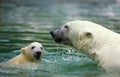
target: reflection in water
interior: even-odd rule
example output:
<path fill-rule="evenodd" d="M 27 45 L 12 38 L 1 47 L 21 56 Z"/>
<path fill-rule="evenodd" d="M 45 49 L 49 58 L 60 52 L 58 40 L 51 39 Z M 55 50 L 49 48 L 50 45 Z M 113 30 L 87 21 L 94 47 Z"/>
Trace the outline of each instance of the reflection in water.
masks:
<path fill-rule="evenodd" d="M 95 22 L 104 26 L 114 31 L 119 33 L 120 26 L 120 6 L 118 3 L 117 5 L 117 0 L 102 0 L 98 1 L 94 0 L 89 1 L 77 0 L 68 0 L 70 1 L 64 0 L 50 0 L 52 1 L 44 0 L 39 0 L 33 1 L 35 0 L 29 0 L 29 2 L 26 0 L 18 1 L 20 0 L 2 0 L 0 4 L 0 13 L 1 11 L 0 20 L 0 53 L 1 59 L 0 57 L 0 62 L 6 61 L 20 53 L 19 49 L 25 46 L 34 41 L 37 41 L 41 43 L 45 48 L 46 52 L 44 57 L 41 63 L 36 65 L 27 65 L 11 67 L 8 68 L 8 65 L 4 66 L 6 65 L 1 64 L 0 67 L 0 76 L 6 77 L 11 76 L 11 77 L 15 77 L 22 76 L 20 77 L 32 76 L 30 77 L 36 76 L 41 77 L 45 77 L 48 75 L 52 77 L 63 77 L 69 76 L 72 77 L 98 77 L 113 77 L 118 76 L 118 74 L 108 73 L 106 73 L 87 57 L 84 55 L 80 53 L 76 53 L 75 51 L 72 51 L 65 47 L 66 46 L 56 44 L 52 39 L 52 38 L 49 33 L 49 31 L 60 26 L 66 22 L 73 20 L 79 19 L 80 20 L 89 20 Z M 53 74 L 55 75 L 50 75 Z"/>

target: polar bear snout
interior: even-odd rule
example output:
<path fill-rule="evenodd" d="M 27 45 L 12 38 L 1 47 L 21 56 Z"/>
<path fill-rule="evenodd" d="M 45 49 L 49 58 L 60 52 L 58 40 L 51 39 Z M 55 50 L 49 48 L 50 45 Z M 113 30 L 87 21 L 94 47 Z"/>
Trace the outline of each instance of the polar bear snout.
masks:
<path fill-rule="evenodd" d="M 42 51 L 36 51 L 34 54 L 35 59 L 38 60 L 40 59 L 42 53 L 40 52 Z"/>
<path fill-rule="evenodd" d="M 42 52 L 38 51 L 37 50 L 36 55 L 41 55 L 41 53 Z"/>
<path fill-rule="evenodd" d="M 67 37 L 64 35 L 64 31 L 61 30 L 61 28 L 60 28 L 50 31 L 50 33 L 53 38 L 55 42 L 61 44 L 59 43 L 71 46 L 73 46 L 71 40 Z"/>
<path fill-rule="evenodd" d="M 59 28 L 51 31 L 50 32 L 50 33 L 52 37 L 55 41 L 56 42 L 58 43 L 62 43 L 64 39 L 64 37 L 62 33 Z"/>
<path fill-rule="evenodd" d="M 53 38 L 61 37 L 62 31 L 61 33 L 60 28 L 57 28 L 57 29 L 50 31 L 50 35 L 51 34 Z"/>

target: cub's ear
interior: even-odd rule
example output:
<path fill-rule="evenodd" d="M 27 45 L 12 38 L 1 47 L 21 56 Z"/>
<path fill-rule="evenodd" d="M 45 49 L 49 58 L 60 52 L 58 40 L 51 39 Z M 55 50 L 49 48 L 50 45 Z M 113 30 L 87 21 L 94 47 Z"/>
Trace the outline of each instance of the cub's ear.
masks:
<path fill-rule="evenodd" d="M 93 37 L 92 33 L 88 32 L 83 33 L 81 36 L 80 34 L 80 39 L 83 40 L 86 38 L 87 39 L 93 38 Z"/>
<path fill-rule="evenodd" d="M 27 48 L 22 48 L 20 49 L 21 53 L 23 53 L 24 54 L 26 49 Z"/>

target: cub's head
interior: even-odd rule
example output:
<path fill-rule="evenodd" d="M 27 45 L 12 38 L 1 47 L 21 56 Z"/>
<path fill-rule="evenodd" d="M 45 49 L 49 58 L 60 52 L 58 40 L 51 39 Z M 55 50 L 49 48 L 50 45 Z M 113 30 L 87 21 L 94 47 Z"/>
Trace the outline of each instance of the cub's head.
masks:
<path fill-rule="evenodd" d="M 79 49 L 82 48 L 80 49 L 88 48 L 89 43 L 91 43 L 93 38 L 93 35 L 91 31 L 89 26 L 87 26 L 86 27 L 86 22 L 88 25 L 90 24 L 86 21 L 77 21 L 79 20 L 75 21 L 69 22 L 61 26 L 61 27 L 51 31 L 50 33 L 53 38 L 55 41 L 56 42 L 60 44 L 62 44 L 74 47 L 75 48 Z"/>
<path fill-rule="evenodd" d="M 27 46 L 23 48 L 21 48 L 22 55 L 23 54 L 26 58 L 27 60 L 32 61 L 37 61 L 41 60 L 41 59 L 43 55 L 44 49 L 42 45 L 38 42 L 34 42 L 32 43 Z"/>

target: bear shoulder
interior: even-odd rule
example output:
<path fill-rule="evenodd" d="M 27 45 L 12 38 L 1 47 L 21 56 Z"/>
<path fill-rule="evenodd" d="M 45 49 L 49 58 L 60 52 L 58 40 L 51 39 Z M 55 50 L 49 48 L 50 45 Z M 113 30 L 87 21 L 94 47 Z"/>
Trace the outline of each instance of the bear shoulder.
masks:
<path fill-rule="evenodd" d="M 17 64 L 21 64 L 27 62 L 27 61 L 24 56 L 23 54 L 19 54 L 19 55 L 9 60 L 8 63 Z"/>

